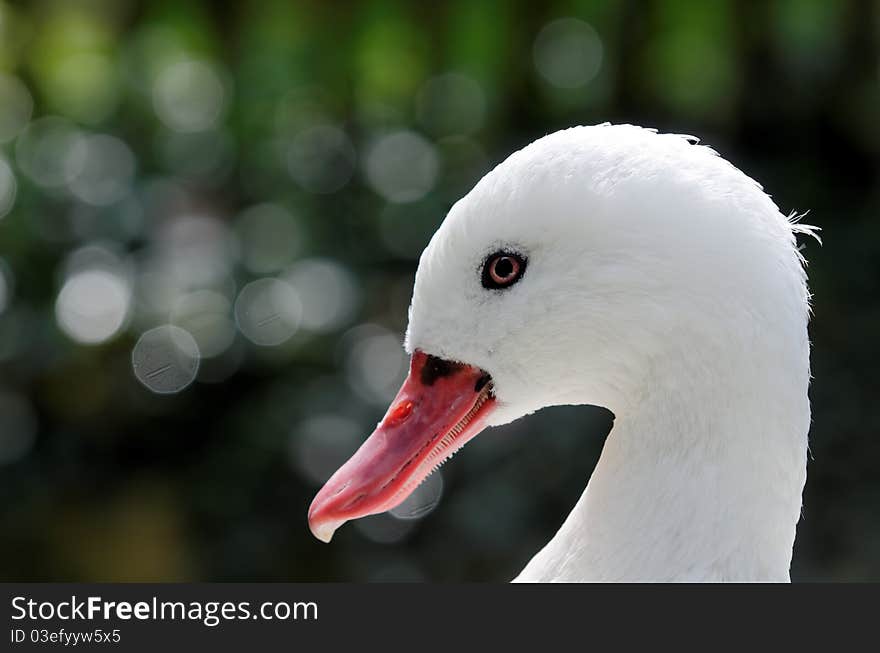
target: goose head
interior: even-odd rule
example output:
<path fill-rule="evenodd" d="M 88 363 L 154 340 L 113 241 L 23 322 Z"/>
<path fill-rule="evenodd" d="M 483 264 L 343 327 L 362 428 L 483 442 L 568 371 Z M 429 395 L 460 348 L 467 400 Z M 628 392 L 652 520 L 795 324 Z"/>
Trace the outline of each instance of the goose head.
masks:
<path fill-rule="evenodd" d="M 803 319 L 807 291 L 790 224 L 755 182 L 695 140 L 627 125 L 575 127 L 546 136 L 508 157 L 453 206 L 421 256 L 415 280 L 405 347 L 411 357 L 409 375 L 382 421 L 354 456 L 333 475 L 311 504 L 309 520 L 313 535 L 326 542 L 346 520 L 388 510 L 401 502 L 426 476 L 484 428 L 504 424 L 545 407 L 566 404 L 602 405 L 617 414 L 635 409 L 648 385 L 669 373 L 685 385 L 703 380 L 683 378 L 706 362 L 697 359 L 689 369 L 680 364 L 695 352 L 704 357 L 723 350 L 730 360 L 751 346 L 763 323 L 789 311 Z"/>

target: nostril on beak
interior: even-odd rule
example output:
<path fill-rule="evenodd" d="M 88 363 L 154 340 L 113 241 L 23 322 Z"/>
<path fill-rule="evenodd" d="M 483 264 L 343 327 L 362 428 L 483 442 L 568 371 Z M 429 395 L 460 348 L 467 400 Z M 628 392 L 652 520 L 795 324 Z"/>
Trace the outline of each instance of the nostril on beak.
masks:
<path fill-rule="evenodd" d="M 350 485 L 351 481 L 348 481 L 341 486 L 333 493 L 332 497 L 338 496 L 340 494 Z"/>
<path fill-rule="evenodd" d="M 385 426 L 395 426 L 401 424 L 409 418 L 413 410 L 413 401 L 403 401 L 391 410 L 385 420 Z"/>

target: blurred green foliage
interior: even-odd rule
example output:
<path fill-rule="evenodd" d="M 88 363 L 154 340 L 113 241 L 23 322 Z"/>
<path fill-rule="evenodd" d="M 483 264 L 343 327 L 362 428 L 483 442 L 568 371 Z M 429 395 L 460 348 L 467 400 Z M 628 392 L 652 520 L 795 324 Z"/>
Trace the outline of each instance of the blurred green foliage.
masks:
<path fill-rule="evenodd" d="M 305 511 L 321 480 L 369 433 L 404 372 L 400 344 L 417 257 L 451 204 L 509 152 L 550 131 L 579 123 L 630 122 L 698 136 L 764 184 L 784 212 L 811 209 L 808 221 L 823 228 L 824 247 L 805 241 L 815 306 L 812 458 L 793 566 L 795 580 L 880 580 L 880 382 L 880 3 L 876 0 L 739 2 L 559 0 L 544 3 L 247 1 L 230 3 L 112 0 L 40 0 L 0 3 L 0 573 L 5 580 L 507 580 L 551 536 L 578 497 L 599 454 L 612 417 L 600 409 L 553 409 L 480 437 L 443 472 L 443 501 L 424 519 L 377 516 L 342 529 L 329 548 L 309 535 Z"/>

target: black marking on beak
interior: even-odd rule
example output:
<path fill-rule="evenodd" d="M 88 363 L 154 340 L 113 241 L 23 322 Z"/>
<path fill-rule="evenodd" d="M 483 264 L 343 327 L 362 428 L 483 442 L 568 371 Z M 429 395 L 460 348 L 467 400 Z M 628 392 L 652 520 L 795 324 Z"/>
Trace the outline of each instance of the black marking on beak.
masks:
<path fill-rule="evenodd" d="M 421 380 L 424 385 L 431 386 L 439 378 L 450 376 L 454 374 L 464 367 L 461 363 L 449 361 L 430 355 L 429 355 L 425 364 L 421 372 Z"/>

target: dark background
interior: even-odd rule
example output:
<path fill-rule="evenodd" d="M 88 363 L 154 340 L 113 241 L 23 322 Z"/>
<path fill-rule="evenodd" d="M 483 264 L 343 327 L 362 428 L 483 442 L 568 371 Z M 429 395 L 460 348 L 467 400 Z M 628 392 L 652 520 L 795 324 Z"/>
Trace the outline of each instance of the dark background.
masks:
<path fill-rule="evenodd" d="M 238 2 L 0 1 L 0 579 L 12 580 L 508 580 L 548 540 L 583 490 L 611 422 L 607 411 L 587 408 L 551 409 L 481 436 L 399 511 L 346 525 L 328 547 L 309 535 L 305 511 L 323 479 L 353 451 L 383 413 L 406 369 L 400 345 L 417 257 L 450 205 L 505 155 L 546 133 L 575 124 L 630 122 L 698 136 L 762 183 L 784 212 L 811 210 L 806 221 L 821 227 L 824 246 L 804 240 L 814 301 L 811 461 L 791 575 L 797 580 L 880 580 L 880 415 L 877 372 L 880 367 L 880 1 L 670 2 Z"/>

